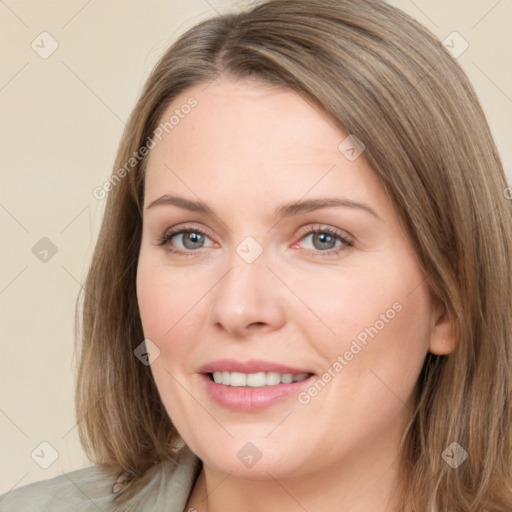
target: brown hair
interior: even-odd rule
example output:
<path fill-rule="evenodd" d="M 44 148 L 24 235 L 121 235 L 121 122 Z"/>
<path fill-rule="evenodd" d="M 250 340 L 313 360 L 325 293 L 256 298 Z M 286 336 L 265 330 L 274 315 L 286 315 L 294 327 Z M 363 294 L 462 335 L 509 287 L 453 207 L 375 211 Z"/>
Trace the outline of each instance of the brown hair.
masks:
<path fill-rule="evenodd" d="M 406 224 L 432 293 L 444 303 L 455 324 L 459 347 L 447 357 L 428 354 L 417 385 L 416 406 L 403 439 L 401 460 L 408 505 L 418 512 L 509 512 L 512 508 L 512 439 L 511 435 L 512 347 L 512 202 L 505 197 L 506 177 L 483 112 L 471 84 L 459 65 L 432 34 L 403 12 L 379 0 L 270 0 L 241 13 L 231 13 L 201 22 L 181 36 L 164 54 L 148 79 L 122 135 L 114 169 L 121 169 L 151 137 L 170 102 L 189 86 L 214 80 L 217 76 L 252 77 L 296 90 L 321 106 L 347 132 L 359 138 L 366 146 L 364 156 L 384 185 Z M 130 471 L 135 475 L 131 488 L 119 496 L 120 503 L 135 494 L 154 463 L 176 459 L 175 443 L 179 437 L 164 408 L 149 367 L 140 363 L 133 351 L 144 340 L 136 296 L 136 271 L 141 237 L 145 157 L 110 187 L 103 222 L 84 289 L 83 322 L 77 329 L 81 342 L 76 398 L 78 425 L 82 443 L 90 459 L 105 468 Z M 470 455 L 457 469 L 452 469 L 440 455 L 455 441 Z"/>

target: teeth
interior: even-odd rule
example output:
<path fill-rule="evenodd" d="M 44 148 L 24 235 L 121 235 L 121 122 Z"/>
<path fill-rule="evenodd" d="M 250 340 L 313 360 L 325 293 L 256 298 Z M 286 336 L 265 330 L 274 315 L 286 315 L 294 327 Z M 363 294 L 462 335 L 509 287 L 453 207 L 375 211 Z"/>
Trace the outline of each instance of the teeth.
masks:
<path fill-rule="evenodd" d="M 281 374 L 277 372 L 261 372 L 249 374 L 238 372 L 217 371 L 213 373 L 213 379 L 215 383 L 225 385 L 236 387 L 257 387 L 270 386 L 280 384 L 285 384 L 304 380 L 310 375 L 306 373 L 295 375 L 288 373 Z"/>
<path fill-rule="evenodd" d="M 247 386 L 254 387 L 260 387 L 266 385 L 266 377 L 265 372 L 257 372 L 259 373 L 251 374 L 247 374 L 246 382 Z"/>
<path fill-rule="evenodd" d="M 281 375 L 277 372 L 267 372 L 266 375 L 266 385 L 276 385 L 281 383 Z"/>
<path fill-rule="evenodd" d="M 246 386 L 247 384 L 247 375 L 243 373 L 235 372 L 231 372 L 229 382 L 230 380 L 229 384 L 234 387 L 239 387 Z"/>
<path fill-rule="evenodd" d="M 281 377 L 281 383 L 292 383 L 293 381 L 293 375 L 291 374 L 283 374 Z"/>

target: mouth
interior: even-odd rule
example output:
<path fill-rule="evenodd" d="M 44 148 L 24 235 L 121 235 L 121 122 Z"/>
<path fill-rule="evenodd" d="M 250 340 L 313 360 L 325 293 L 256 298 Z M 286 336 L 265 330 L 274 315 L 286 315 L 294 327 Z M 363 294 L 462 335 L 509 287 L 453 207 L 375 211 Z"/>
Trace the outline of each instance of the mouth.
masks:
<path fill-rule="evenodd" d="M 207 374 L 211 381 L 224 386 L 239 387 L 247 387 L 258 388 L 300 382 L 307 379 L 313 375 L 312 373 L 301 373 L 297 374 L 289 373 L 280 373 L 275 371 L 250 373 L 223 371 L 216 371 Z"/>
<path fill-rule="evenodd" d="M 199 374 L 206 396 L 222 407 L 233 411 L 244 412 L 257 412 L 281 402 L 294 399 L 303 388 L 312 384 L 316 377 L 314 373 L 304 368 L 294 367 L 278 363 L 260 360 L 238 361 L 225 359 L 211 362 L 199 368 Z"/>

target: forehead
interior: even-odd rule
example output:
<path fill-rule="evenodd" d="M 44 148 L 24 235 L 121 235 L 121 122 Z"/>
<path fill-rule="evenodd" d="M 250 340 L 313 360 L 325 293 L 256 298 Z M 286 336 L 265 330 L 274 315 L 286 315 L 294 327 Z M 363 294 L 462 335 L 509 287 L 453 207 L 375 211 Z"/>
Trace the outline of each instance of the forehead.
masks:
<path fill-rule="evenodd" d="M 284 200 L 296 200 L 309 192 L 351 194 L 354 199 L 371 196 L 375 199 L 383 193 L 382 187 L 375 174 L 362 157 L 351 162 L 340 150 L 340 145 L 349 135 L 336 125 L 333 119 L 307 98 L 294 91 L 253 80 L 235 80 L 222 77 L 209 84 L 198 84 L 186 90 L 175 98 L 162 117 L 160 126 L 168 125 L 162 136 L 150 153 L 147 166 L 146 187 L 148 195 L 163 192 L 162 187 L 177 188 L 186 192 L 186 185 L 199 195 L 203 194 L 225 196 L 235 193 L 247 195 L 247 199 L 263 198 L 267 201 L 274 197 Z"/>
<path fill-rule="evenodd" d="M 329 143 L 335 151 L 341 134 L 335 127 L 334 122 L 307 98 L 287 88 L 278 87 L 254 80 L 219 78 L 213 82 L 208 84 L 199 84 L 183 92 L 175 98 L 162 117 L 162 121 L 170 119 L 173 113 L 179 114 L 181 110 L 190 110 L 185 107 L 192 97 L 198 104 L 187 114 L 182 115 L 177 124 L 172 127 L 167 137 L 169 144 L 175 151 L 189 144 L 192 137 L 203 146 L 211 150 L 215 147 L 224 148 L 243 148 L 250 151 L 248 157 L 257 152 L 261 155 L 286 151 L 291 156 L 307 155 L 313 150 L 326 152 Z M 257 146 L 264 141 L 265 147 Z M 324 140 L 329 132 L 329 140 Z"/>

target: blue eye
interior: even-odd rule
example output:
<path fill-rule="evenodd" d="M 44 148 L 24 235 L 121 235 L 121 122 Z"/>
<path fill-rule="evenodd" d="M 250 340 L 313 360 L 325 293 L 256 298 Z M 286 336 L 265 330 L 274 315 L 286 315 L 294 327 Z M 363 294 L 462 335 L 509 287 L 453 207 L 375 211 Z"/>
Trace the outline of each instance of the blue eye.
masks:
<path fill-rule="evenodd" d="M 164 247 L 166 251 L 179 255 L 188 256 L 193 256 L 201 252 L 200 249 L 213 245 L 213 241 L 202 229 L 195 227 L 186 227 L 173 231 L 167 232 L 156 240 L 155 245 Z M 307 231 L 299 240 L 310 240 L 311 249 L 316 255 L 325 256 L 337 254 L 348 248 L 353 246 L 353 242 L 334 229 L 329 227 L 316 227 Z"/>
<path fill-rule="evenodd" d="M 323 232 L 313 232 L 303 238 L 305 239 L 310 238 L 313 245 L 315 249 L 322 251 L 328 249 L 333 249 L 336 245 L 337 241 L 338 241 L 336 236 L 329 233 Z"/>
<path fill-rule="evenodd" d="M 351 241 L 336 230 L 326 227 L 322 227 L 320 228 L 310 229 L 300 240 L 309 240 L 312 245 L 312 250 L 316 251 L 322 255 L 336 254 L 349 247 L 353 246 L 353 242 Z"/>
<path fill-rule="evenodd" d="M 193 252 L 198 249 L 208 246 L 209 245 L 205 245 L 206 240 L 211 240 L 205 232 L 197 228 L 187 228 L 172 232 L 166 233 L 156 241 L 156 246 L 166 246 L 166 250 L 173 253 L 180 253 Z M 172 247 L 176 242 L 170 243 L 174 239 L 178 240 L 178 249 L 173 249 Z"/>
<path fill-rule="evenodd" d="M 196 249 L 201 248 L 205 245 L 206 235 L 197 231 L 185 231 L 173 235 L 171 238 L 177 238 L 181 237 L 181 243 L 185 249 Z"/>

